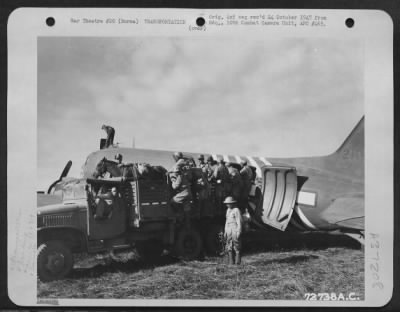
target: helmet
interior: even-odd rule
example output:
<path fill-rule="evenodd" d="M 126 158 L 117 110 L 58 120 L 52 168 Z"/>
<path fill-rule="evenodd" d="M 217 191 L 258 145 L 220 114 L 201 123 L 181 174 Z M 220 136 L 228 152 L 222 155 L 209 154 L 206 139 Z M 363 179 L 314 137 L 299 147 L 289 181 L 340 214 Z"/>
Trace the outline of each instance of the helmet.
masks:
<path fill-rule="evenodd" d="M 212 156 L 208 156 L 207 158 L 207 162 L 213 162 L 214 160 Z"/>
<path fill-rule="evenodd" d="M 204 155 L 201 154 L 198 158 L 198 160 L 204 160 Z"/>
<path fill-rule="evenodd" d="M 226 204 L 233 204 L 238 202 L 231 196 L 229 196 L 227 197 L 226 198 L 223 203 Z"/>
<path fill-rule="evenodd" d="M 179 168 L 181 168 L 185 166 L 186 165 L 186 161 L 183 159 L 179 159 L 176 163 L 176 167 Z"/>
<path fill-rule="evenodd" d="M 176 159 L 180 159 L 184 157 L 183 156 L 182 152 L 176 152 L 175 151 L 174 156 Z"/>

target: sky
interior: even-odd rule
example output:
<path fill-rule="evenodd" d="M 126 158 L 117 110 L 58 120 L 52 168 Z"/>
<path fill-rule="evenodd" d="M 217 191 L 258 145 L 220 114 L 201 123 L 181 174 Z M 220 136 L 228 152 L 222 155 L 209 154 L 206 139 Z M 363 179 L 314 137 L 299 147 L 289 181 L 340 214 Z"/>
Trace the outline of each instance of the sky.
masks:
<path fill-rule="evenodd" d="M 114 126 L 116 133 L 114 142 L 129 148 L 135 138 L 135 147 L 216 154 L 246 155 L 272 157 L 292 157 L 326 155 L 336 150 L 364 114 L 363 99 L 363 52 L 361 42 L 315 38 L 294 38 L 255 40 L 248 38 L 239 38 L 143 37 L 106 38 L 102 37 L 39 37 L 38 42 L 38 150 L 38 190 L 45 190 L 59 176 L 67 161 L 72 159 L 73 163 L 69 176 L 78 177 L 87 155 L 99 148 L 99 139 L 106 136 L 101 124 Z"/>

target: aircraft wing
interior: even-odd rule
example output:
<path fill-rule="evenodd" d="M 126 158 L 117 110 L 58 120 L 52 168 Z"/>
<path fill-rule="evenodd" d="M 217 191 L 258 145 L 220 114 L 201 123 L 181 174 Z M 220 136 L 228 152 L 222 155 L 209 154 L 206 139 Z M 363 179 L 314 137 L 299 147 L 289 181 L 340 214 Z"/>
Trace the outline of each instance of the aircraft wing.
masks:
<path fill-rule="evenodd" d="M 343 198 L 338 198 L 322 213 L 322 217 L 330 223 L 340 225 L 338 226 L 362 230 L 364 230 L 364 215 L 365 217 L 364 209 L 364 197 L 341 197 Z"/>

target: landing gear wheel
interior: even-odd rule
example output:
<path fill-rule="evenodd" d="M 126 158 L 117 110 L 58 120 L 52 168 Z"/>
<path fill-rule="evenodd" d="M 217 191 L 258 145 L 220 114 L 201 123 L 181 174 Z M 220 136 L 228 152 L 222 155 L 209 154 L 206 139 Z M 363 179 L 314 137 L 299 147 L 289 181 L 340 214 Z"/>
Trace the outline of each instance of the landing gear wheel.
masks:
<path fill-rule="evenodd" d="M 69 248 L 61 241 L 49 241 L 40 245 L 37 252 L 37 264 L 38 278 L 43 282 L 53 281 L 54 280 L 61 279 L 66 276 L 70 273 L 73 267 L 73 257 L 71 252 Z"/>
<path fill-rule="evenodd" d="M 222 225 L 214 224 L 210 226 L 209 226 L 204 234 L 205 244 L 205 248 L 207 252 L 210 256 L 219 256 L 223 253 L 224 249 L 224 228 Z"/>
<path fill-rule="evenodd" d="M 178 257 L 184 260 L 191 260 L 195 259 L 199 257 L 202 251 L 202 239 L 200 234 L 197 230 L 193 229 L 183 228 L 178 234 L 175 246 L 175 250 Z"/>
<path fill-rule="evenodd" d="M 138 242 L 135 246 L 141 260 L 142 261 L 146 263 L 152 263 L 158 260 L 160 257 L 163 250 L 163 245 L 161 241 L 155 240 L 152 240 L 148 241 Z"/>

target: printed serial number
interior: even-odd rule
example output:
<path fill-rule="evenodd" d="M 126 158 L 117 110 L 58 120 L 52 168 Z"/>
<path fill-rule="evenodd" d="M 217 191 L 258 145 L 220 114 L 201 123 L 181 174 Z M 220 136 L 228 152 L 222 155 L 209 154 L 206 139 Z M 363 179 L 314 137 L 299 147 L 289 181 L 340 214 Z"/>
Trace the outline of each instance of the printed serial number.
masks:
<path fill-rule="evenodd" d="M 312 301 L 355 301 L 360 300 L 359 296 L 357 296 L 355 292 L 352 292 L 347 295 L 342 293 L 305 293 L 304 298 L 305 296 L 305 300 Z"/>

